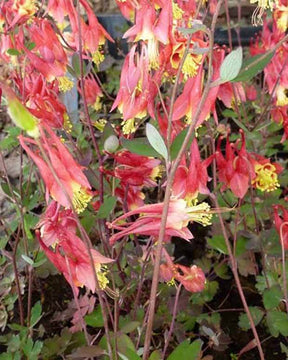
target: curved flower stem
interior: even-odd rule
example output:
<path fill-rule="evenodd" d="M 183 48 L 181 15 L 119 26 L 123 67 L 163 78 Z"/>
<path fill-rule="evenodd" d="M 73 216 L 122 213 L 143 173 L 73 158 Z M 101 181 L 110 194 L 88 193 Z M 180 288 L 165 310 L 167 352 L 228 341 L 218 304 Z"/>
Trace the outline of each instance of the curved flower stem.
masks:
<path fill-rule="evenodd" d="M 288 313 L 288 299 L 287 280 L 286 272 L 285 259 L 285 250 L 283 236 L 283 227 L 288 225 L 288 222 L 283 222 L 280 227 L 280 235 L 282 254 L 282 260 L 283 278 L 283 286 L 284 296 L 286 308 L 287 315 Z"/>
<path fill-rule="evenodd" d="M 259 337 L 256 328 L 255 324 L 248 306 L 243 290 L 240 280 L 237 268 L 237 261 L 234 255 L 231 247 L 222 215 L 219 210 L 218 215 L 222 231 L 225 241 L 228 252 L 229 259 L 231 264 L 231 268 L 236 284 L 242 303 L 250 323 L 253 334 L 256 342 L 260 357 L 260 360 L 265 360 L 263 351 Z M 216 163 L 214 159 L 213 164 L 213 172 L 214 190 L 217 186 L 216 169 Z M 217 198 L 214 194 L 210 194 L 210 197 L 213 202 L 216 209 L 220 208 Z M 215 153 L 215 145 L 213 139 L 211 139 L 213 153 Z M 234 243 L 236 240 L 234 237 Z"/>
<path fill-rule="evenodd" d="M 256 327 L 252 316 L 247 303 L 243 290 L 240 280 L 237 268 L 237 261 L 233 254 L 225 226 L 224 221 L 219 210 L 218 215 L 222 231 L 227 249 L 231 265 L 231 269 L 236 283 L 237 288 L 247 316 L 249 320 L 251 327 L 257 346 L 259 352 L 260 360 L 265 360 L 263 351 Z M 215 195 L 211 194 L 210 196 L 214 203 L 216 209 L 219 209 L 219 204 Z"/>
<path fill-rule="evenodd" d="M 202 108 L 207 98 L 211 83 L 212 75 L 212 57 L 214 42 L 214 33 L 217 19 L 223 0 L 219 0 L 212 20 L 211 29 L 209 33 L 209 57 L 207 81 L 198 107 L 193 117 L 184 141 L 175 161 L 168 176 L 167 181 L 163 206 L 163 210 L 161 224 L 157 244 L 154 268 L 150 297 L 148 319 L 144 345 L 143 360 L 147 360 L 149 356 L 149 352 L 153 327 L 154 313 L 155 313 L 158 283 L 160 268 L 161 257 L 166 226 L 169 206 L 171 191 L 175 174 L 182 157 L 188 146 L 190 138 L 194 132 L 198 118 L 201 114 Z M 172 110 L 170 110 L 170 116 L 172 116 Z M 172 118 L 167 120 L 171 122 Z"/>
<path fill-rule="evenodd" d="M 169 331 L 166 339 L 164 348 L 163 352 L 162 357 L 163 360 L 165 359 L 165 355 L 174 329 L 175 319 L 176 321 L 177 310 L 179 299 L 180 294 L 181 292 L 182 284 L 180 283 L 177 288 L 174 304 L 172 318 Z"/>

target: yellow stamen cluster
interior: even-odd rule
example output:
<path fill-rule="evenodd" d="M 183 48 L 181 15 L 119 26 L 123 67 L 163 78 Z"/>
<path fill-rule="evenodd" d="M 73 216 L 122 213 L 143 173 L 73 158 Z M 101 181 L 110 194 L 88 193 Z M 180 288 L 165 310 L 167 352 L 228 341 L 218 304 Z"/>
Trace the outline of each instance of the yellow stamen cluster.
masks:
<path fill-rule="evenodd" d="M 252 180 L 252 185 L 255 185 L 256 188 L 264 192 L 265 191 L 269 192 L 274 190 L 278 188 L 280 186 L 279 184 L 275 166 L 269 163 L 263 165 L 259 164 L 256 164 L 254 168 L 256 175 L 255 179 Z"/>
<path fill-rule="evenodd" d="M 72 129 L 72 124 L 69 117 L 67 113 L 65 113 L 63 119 L 64 117 L 64 121 L 63 126 L 64 130 L 68 133 L 71 133 Z"/>
<path fill-rule="evenodd" d="M 99 131 L 103 132 L 104 129 L 107 122 L 107 120 L 102 118 L 103 119 L 100 119 L 94 122 L 93 124 Z"/>
<path fill-rule="evenodd" d="M 175 284 L 175 280 L 173 277 L 171 280 L 167 282 L 167 285 L 170 286 L 175 286 L 176 282 Z"/>
<path fill-rule="evenodd" d="M 101 99 L 98 95 L 94 104 L 92 106 L 95 111 L 99 111 L 100 110 L 102 106 L 101 101 Z"/>
<path fill-rule="evenodd" d="M 202 57 L 202 55 L 196 55 L 188 54 L 188 55 L 185 60 L 182 68 L 182 72 L 187 80 L 188 77 L 194 77 L 196 74 L 197 76 L 197 71 L 201 63 Z"/>
<path fill-rule="evenodd" d="M 58 83 L 59 89 L 61 92 L 65 92 L 69 91 L 73 88 L 74 84 L 72 80 L 65 76 L 58 78 Z"/>
<path fill-rule="evenodd" d="M 173 19 L 176 20 L 181 20 L 183 16 L 184 12 L 179 6 L 177 3 L 173 2 L 172 3 Z"/>
<path fill-rule="evenodd" d="M 109 281 L 107 277 L 108 272 L 107 268 L 108 267 L 104 265 L 100 266 L 98 263 L 95 267 L 96 272 L 99 285 L 100 289 L 104 290 L 107 286 L 109 283 Z"/>
<path fill-rule="evenodd" d="M 32 16 L 37 10 L 35 3 L 35 0 L 14 0 L 14 2 L 12 8 L 12 9 L 17 11 L 19 15 L 24 16 Z"/>
<path fill-rule="evenodd" d="M 104 59 L 104 56 L 99 50 L 95 52 L 92 55 L 92 60 L 98 67 L 99 65 Z"/>
<path fill-rule="evenodd" d="M 186 210 L 189 217 L 189 221 L 193 221 L 202 224 L 200 225 L 206 226 L 211 225 L 212 214 L 210 211 L 210 207 L 208 203 L 204 202 L 194 206 L 188 207 Z"/>
<path fill-rule="evenodd" d="M 276 92 L 277 100 L 276 105 L 279 106 L 284 106 L 288 105 L 288 87 L 287 89 L 284 87 L 280 85 L 277 89 Z"/>
<path fill-rule="evenodd" d="M 150 176 L 151 179 L 154 180 L 157 178 L 161 178 L 164 171 L 164 167 L 160 165 L 159 165 L 154 168 L 153 168 L 151 173 Z"/>
<path fill-rule="evenodd" d="M 72 202 L 75 210 L 78 214 L 84 211 L 88 204 L 92 198 L 92 196 L 88 191 L 77 184 L 76 187 L 74 184 L 73 189 L 73 197 Z"/>
<path fill-rule="evenodd" d="M 120 124 L 124 127 L 122 128 L 123 134 L 130 134 L 135 132 L 136 130 L 135 124 L 135 120 L 134 119 L 130 119 L 125 121 L 124 121 Z"/>

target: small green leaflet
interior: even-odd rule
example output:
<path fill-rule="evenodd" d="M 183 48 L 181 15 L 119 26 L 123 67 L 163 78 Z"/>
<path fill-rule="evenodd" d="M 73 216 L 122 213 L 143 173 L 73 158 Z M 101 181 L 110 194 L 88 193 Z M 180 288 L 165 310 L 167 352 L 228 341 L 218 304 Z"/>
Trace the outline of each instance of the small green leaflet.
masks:
<path fill-rule="evenodd" d="M 240 71 L 242 64 L 243 58 L 243 54 L 242 47 L 237 48 L 239 49 L 234 50 L 229 54 L 226 56 L 220 68 L 220 79 L 221 83 L 225 83 L 226 82 L 231 81 L 236 78 Z"/>
<path fill-rule="evenodd" d="M 159 132 L 154 126 L 149 123 L 147 123 L 146 126 L 146 135 L 149 142 L 154 149 L 167 161 L 168 157 L 168 153 L 167 148 L 164 141 Z"/>
<path fill-rule="evenodd" d="M 125 139 L 126 138 L 121 138 L 120 141 L 122 146 L 126 149 L 133 153 L 144 156 L 157 157 L 158 153 L 153 149 L 147 139 L 148 138 L 137 138 L 129 140 Z"/>

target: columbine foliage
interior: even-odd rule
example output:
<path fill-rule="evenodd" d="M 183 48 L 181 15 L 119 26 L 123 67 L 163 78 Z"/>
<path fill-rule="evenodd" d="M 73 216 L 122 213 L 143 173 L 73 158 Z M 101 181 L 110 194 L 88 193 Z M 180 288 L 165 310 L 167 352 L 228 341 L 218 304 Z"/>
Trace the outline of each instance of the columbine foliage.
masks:
<path fill-rule="evenodd" d="M 196 359 L 231 359 L 243 357 L 284 359 L 287 354 L 288 319 L 287 265 L 288 233 L 287 181 L 288 95 L 287 1 L 250 1 L 252 22 L 264 25 L 247 47 L 232 43 L 232 21 L 227 15 L 228 45 L 220 46 L 215 36 L 220 14 L 230 12 L 229 1 L 175 0 L 115 0 L 119 10 L 132 25 L 123 26 L 123 38 L 128 42 L 127 53 L 120 48 L 116 60 L 107 53 L 107 42 L 117 48 L 119 42 L 97 20 L 95 4 L 86 0 L 6 0 L 0 4 L 0 91 L 2 104 L 0 150 L 1 191 L 0 196 L 0 332 L 1 359 L 41 359 L 76 358 L 161 360 Z"/>

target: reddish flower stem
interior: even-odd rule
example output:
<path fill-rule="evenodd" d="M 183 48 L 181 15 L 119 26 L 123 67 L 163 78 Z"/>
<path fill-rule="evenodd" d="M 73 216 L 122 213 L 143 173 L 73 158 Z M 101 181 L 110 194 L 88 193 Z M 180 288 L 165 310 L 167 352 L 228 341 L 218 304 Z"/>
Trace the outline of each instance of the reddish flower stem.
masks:
<path fill-rule="evenodd" d="M 212 75 L 212 57 L 214 42 L 214 35 L 216 22 L 223 0 L 219 0 L 213 16 L 211 27 L 211 32 L 209 32 L 209 57 L 207 81 L 198 107 L 193 117 L 184 141 L 175 161 L 168 176 L 167 181 L 163 206 L 163 210 L 160 230 L 157 244 L 154 268 L 150 297 L 149 309 L 143 354 L 143 360 L 148 360 L 150 347 L 156 303 L 161 257 L 162 251 L 169 206 L 171 190 L 175 174 L 182 157 L 188 146 L 191 137 L 194 131 L 203 106 L 207 98 L 211 83 Z M 170 117 L 174 113 L 170 110 Z M 172 117 L 168 121 L 172 122 Z M 179 81 L 176 78 L 176 83 Z"/>
<path fill-rule="evenodd" d="M 281 243 L 282 257 L 283 281 L 283 286 L 284 296 L 286 308 L 287 315 L 288 313 L 288 299 L 287 280 L 286 272 L 285 259 L 285 250 L 283 236 L 283 227 L 288 225 L 288 222 L 283 222 L 280 227 L 280 237 Z"/>

